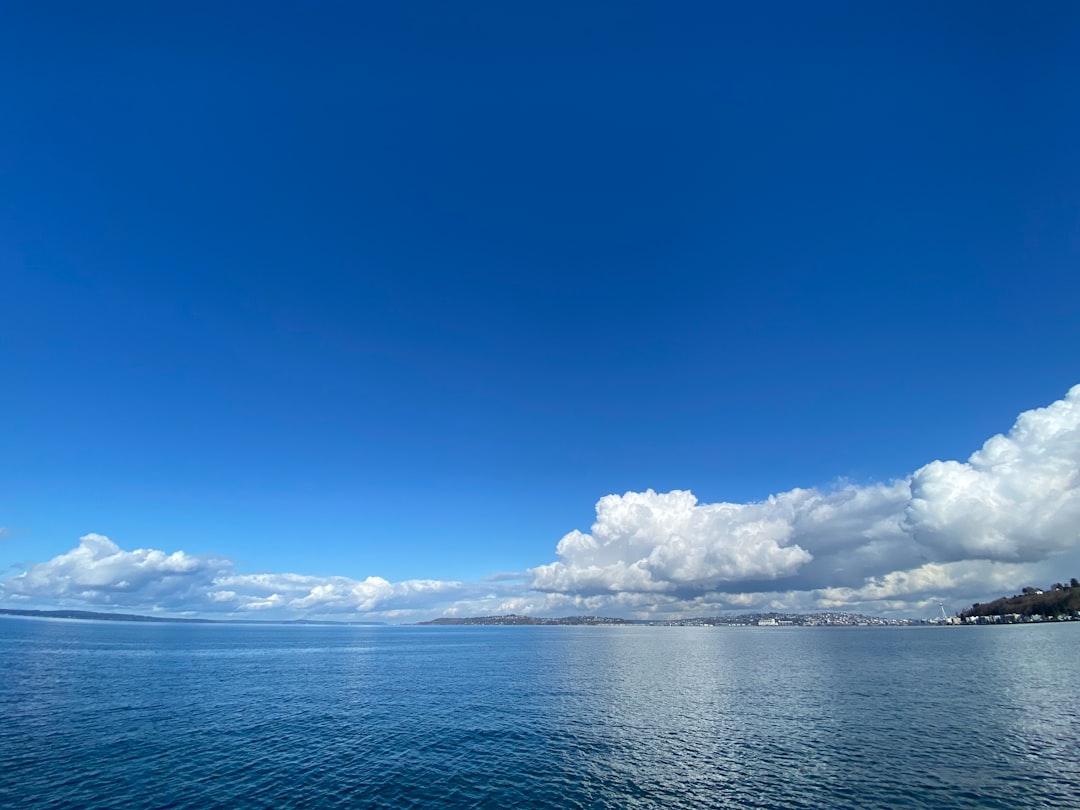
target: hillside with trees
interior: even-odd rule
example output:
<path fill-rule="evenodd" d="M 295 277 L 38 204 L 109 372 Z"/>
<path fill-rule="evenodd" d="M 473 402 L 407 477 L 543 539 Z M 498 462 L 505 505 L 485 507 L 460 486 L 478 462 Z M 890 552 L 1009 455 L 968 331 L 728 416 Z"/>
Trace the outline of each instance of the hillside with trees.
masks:
<path fill-rule="evenodd" d="M 1080 581 L 1073 577 L 1069 584 L 1055 583 L 1046 590 L 1026 586 L 1019 595 L 1000 598 L 985 604 L 976 603 L 970 608 L 960 613 L 961 620 L 969 617 L 1018 615 L 1022 617 L 1039 616 L 1046 618 L 1070 618 L 1080 615 Z"/>

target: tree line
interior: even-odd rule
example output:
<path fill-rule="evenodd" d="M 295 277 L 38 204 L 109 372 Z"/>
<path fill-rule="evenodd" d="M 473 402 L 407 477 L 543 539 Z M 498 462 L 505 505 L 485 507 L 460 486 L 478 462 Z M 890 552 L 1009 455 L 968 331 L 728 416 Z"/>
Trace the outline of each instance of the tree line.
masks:
<path fill-rule="evenodd" d="M 960 612 L 960 617 L 1018 614 L 1022 616 L 1040 615 L 1048 618 L 1065 616 L 1075 612 L 1080 612 L 1080 582 L 1074 576 L 1067 585 L 1058 581 L 1045 590 L 1032 587 L 1025 587 L 1020 594 L 1000 598 L 988 603 L 974 603 L 971 608 Z"/>

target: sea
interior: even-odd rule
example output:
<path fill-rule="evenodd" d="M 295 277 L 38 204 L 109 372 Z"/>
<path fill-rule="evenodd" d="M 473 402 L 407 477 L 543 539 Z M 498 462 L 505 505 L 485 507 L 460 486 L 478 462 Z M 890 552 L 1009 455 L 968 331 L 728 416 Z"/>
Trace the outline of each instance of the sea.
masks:
<path fill-rule="evenodd" d="M 783 627 L 513 626 L 398 627 L 124 623 L 0 617 L 0 807 L 7 808 L 604 808 L 888 808 L 1079 808 L 1080 800 L 1080 623 L 984 627 L 836 628 Z"/>

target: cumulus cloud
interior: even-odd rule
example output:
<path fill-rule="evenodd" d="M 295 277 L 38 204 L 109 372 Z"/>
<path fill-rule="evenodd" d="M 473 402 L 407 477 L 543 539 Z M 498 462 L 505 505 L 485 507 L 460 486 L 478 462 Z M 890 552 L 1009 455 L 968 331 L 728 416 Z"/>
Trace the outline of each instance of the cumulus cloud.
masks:
<path fill-rule="evenodd" d="M 932 599 L 933 594 L 958 594 L 979 584 L 1009 587 L 1057 554 L 1080 548 L 1080 385 L 1051 406 L 1022 413 L 1008 434 L 994 436 L 966 461 L 933 461 L 907 477 L 886 484 L 848 485 L 831 490 L 794 489 L 751 504 L 701 503 L 688 491 L 628 493 L 601 498 L 590 533 L 572 531 L 557 544 L 557 561 L 531 569 L 531 584 L 539 591 L 607 605 L 626 605 L 630 593 L 662 607 L 668 596 L 682 606 L 729 608 L 736 601 L 804 607 L 835 607 L 847 603 L 893 609 L 904 599 Z"/>
<path fill-rule="evenodd" d="M 859 588 L 833 587 L 822 589 L 815 594 L 815 604 L 826 608 L 855 606 L 862 607 L 877 607 L 894 605 L 898 600 L 903 603 L 919 600 L 930 602 L 943 595 L 949 595 L 989 588 L 993 594 L 1011 588 L 1027 571 L 1023 565 L 993 563 L 988 560 L 956 563 L 928 563 L 908 571 L 898 571 L 870 579 Z"/>
<path fill-rule="evenodd" d="M 0 602 L 21 606 L 35 605 L 268 618 L 365 618 L 392 621 L 417 621 L 439 615 L 478 615 L 513 612 L 540 615 L 599 614 L 652 618 L 714 615 L 730 611 L 847 609 L 875 613 L 936 612 L 936 600 L 983 601 L 1026 584 L 1044 584 L 1072 576 L 1080 565 L 1080 385 L 1057 403 L 1021 414 L 1009 433 L 992 437 L 965 461 L 934 461 L 893 482 L 789 490 L 752 503 L 700 503 L 690 491 L 632 492 L 600 498 L 590 532 L 571 531 L 556 545 L 556 560 L 520 574 L 496 574 L 474 583 L 418 579 L 394 583 L 382 578 L 240 572 L 228 558 L 146 549 L 125 551 L 103 535 L 87 534 L 73 550 L 0 581 Z"/>
<path fill-rule="evenodd" d="M 147 603 L 169 607 L 184 605 L 190 599 L 199 597 L 199 589 L 231 565 L 221 558 L 192 556 L 180 551 L 171 554 L 145 548 L 125 553 L 108 538 L 98 534 L 89 534 L 81 538 L 78 547 L 45 563 L 34 565 L 22 574 L 3 581 L 4 593 L 55 600 L 60 603 L 68 600 L 105 604 Z"/>
<path fill-rule="evenodd" d="M 777 579 L 804 589 L 819 584 L 862 580 L 867 571 L 918 561 L 918 552 L 901 525 L 910 490 L 905 480 L 887 485 L 847 486 L 828 493 L 812 489 L 797 489 L 769 497 L 765 502 L 702 504 L 688 491 L 631 493 L 604 497 L 597 505 L 597 518 L 589 535 L 576 531 L 565 536 L 557 547 L 558 561 L 532 569 L 532 584 L 540 591 L 591 594 L 629 591 L 692 594 L 721 591 L 746 591 L 748 587 L 774 586 Z"/>
<path fill-rule="evenodd" d="M 773 579 L 794 573 L 812 558 L 807 551 L 792 541 L 792 526 L 769 504 L 699 504 L 691 492 L 677 491 L 659 494 L 650 489 L 643 493 L 629 492 L 622 496 L 610 495 L 597 502 L 597 518 L 590 535 L 575 530 L 561 539 L 556 550 L 561 561 L 533 569 L 533 583 L 539 590 L 584 593 L 633 591 L 658 592 L 716 587 L 722 583 L 755 578 Z"/>
<path fill-rule="evenodd" d="M 49 605 L 167 611 L 237 616 L 263 614 L 337 617 L 362 615 L 374 617 L 385 611 L 424 613 L 470 593 L 463 583 L 431 580 L 415 580 L 393 583 L 378 577 L 357 580 L 344 577 L 322 577 L 294 574 L 247 574 L 236 571 L 232 562 L 226 558 L 147 549 L 125 551 L 104 535 L 88 534 L 69 552 L 33 566 L 20 575 L 0 581 L 0 595 L 16 601 L 32 600 Z"/>
<path fill-rule="evenodd" d="M 977 559 L 1032 562 L 1076 545 L 1080 534 L 1080 386 L 1073 387 L 1065 398 L 1047 407 L 1022 413 L 1007 436 L 995 435 L 965 463 L 938 460 L 919 469 L 911 478 L 911 501 L 906 505 L 904 525 L 920 545 L 946 560 Z"/>

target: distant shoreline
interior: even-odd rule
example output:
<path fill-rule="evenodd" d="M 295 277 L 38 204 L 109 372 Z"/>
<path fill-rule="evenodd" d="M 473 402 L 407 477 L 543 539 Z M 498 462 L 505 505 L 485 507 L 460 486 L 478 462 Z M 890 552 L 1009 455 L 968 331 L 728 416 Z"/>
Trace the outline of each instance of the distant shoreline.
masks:
<path fill-rule="evenodd" d="M 372 627 L 407 626 L 420 627 L 498 626 L 702 627 L 922 627 L 1009 623 L 1054 623 L 1058 621 L 1076 621 L 1071 617 L 1055 618 L 1027 617 L 1027 621 L 1007 622 L 992 621 L 992 617 L 982 617 L 978 620 L 904 619 L 891 619 L 848 613 L 819 613 L 805 614 L 761 613 L 686 619 L 669 619 L 639 620 L 610 617 L 580 616 L 545 618 L 513 614 L 457 618 L 443 617 L 427 621 L 397 625 L 378 622 L 297 619 L 293 620 L 219 619 L 151 616 L 125 613 L 111 613 L 76 610 L 37 610 L 0 608 L 0 615 L 27 618 L 154 624 L 205 624 L 226 625 Z"/>
<path fill-rule="evenodd" d="M 648 627 L 669 626 L 743 627 L 750 626 L 780 627 L 785 626 L 813 627 L 830 626 L 834 627 L 905 626 L 935 625 L 936 621 L 909 619 L 890 619 L 850 613 L 823 613 L 803 614 L 771 612 L 681 619 L 634 620 L 611 617 L 577 616 L 554 618 L 541 618 L 514 614 L 474 617 L 451 618 L 445 617 L 417 623 L 418 626 L 644 626 Z"/>
<path fill-rule="evenodd" d="M 846 613 L 794 614 L 768 613 L 687 619 L 640 620 L 612 617 L 578 616 L 550 618 L 533 617 L 514 614 L 456 618 L 444 617 L 422 622 L 410 623 L 401 626 L 771 626 L 892 626 L 933 625 L 934 621 L 889 619 Z M 333 626 L 392 626 L 378 622 L 357 622 L 323 620 L 282 620 L 214 619 L 153 616 L 139 614 L 98 612 L 78 610 L 28 610 L 0 608 L 0 614 L 33 618 L 39 618 L 139 623 L 298 625 Z"/>
<path fill-rule="evenodd" d="M 149 616 L 138 614 L 96 612 L 76 610 L 25 610 L 0 608 L 0 615 L 5 615 L 32 618 L 63 619 L 86 621 L 107 621 L 132 623 L 211 624 L 280 625 L 347 626 L 385 626 L 385 623 L 378 622 L 315 620 L 298 619 L 294 620 L 215 619 Z"/>

